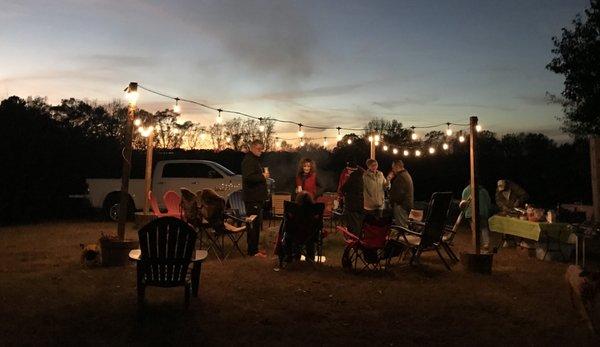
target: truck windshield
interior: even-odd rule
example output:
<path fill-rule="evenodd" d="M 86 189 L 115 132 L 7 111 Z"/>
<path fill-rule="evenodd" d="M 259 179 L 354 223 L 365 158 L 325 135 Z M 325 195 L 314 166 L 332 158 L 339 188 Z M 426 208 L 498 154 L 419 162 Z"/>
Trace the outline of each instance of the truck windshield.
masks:
<path fill-rule="evenodd" d="M 213 164 L 218 167 L 225 175 L 230 176 L 234 176 L 235 174 L 235 173 L 225 167 L 220 164 L 216 163 Z"/>

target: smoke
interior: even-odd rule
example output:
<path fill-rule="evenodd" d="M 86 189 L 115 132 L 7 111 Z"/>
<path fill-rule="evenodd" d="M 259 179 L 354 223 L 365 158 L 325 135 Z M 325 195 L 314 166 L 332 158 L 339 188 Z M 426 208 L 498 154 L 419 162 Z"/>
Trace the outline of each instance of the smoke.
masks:
<path fill-rule="evenodd" d="M 262 1 L 258 0 L 244 1 L 227 0 L 209 3 L 205 3 L 198 7 L 200 13 L 196 13 L 196 24 L 200 26 L 201 30 L 217 41 L 223 48 L 227 52 L 233 56 L 231 60 L 242 63 L 252 71 L 265 75 L 274 75 L 289 82 L 293 82 L 310 75 L 313 70 L 310 55 L 316 44 L 316 39 L 307 14 L 304 9 L 297 7 L 294 2 L 280 1 Z"/>

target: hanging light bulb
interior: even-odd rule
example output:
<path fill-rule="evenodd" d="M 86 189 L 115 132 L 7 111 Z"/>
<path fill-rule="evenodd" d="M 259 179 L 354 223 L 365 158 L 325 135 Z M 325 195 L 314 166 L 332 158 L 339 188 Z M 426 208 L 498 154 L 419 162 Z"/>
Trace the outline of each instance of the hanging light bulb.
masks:
<path fill-rule="evenodd" d="M 328 144 L 327 138 L 325 137 L 323 141 L 323 145 L 325 148 Z"/>
<path fill-rule="evenodd" d="M 204 140 L 206 137 L 206 133 L 202 130 L 199 136 L 201 140 Z"/>
<path fill-rule="evenodd" d="M 404 150 L 403 153 L 404 156 L 409 156 L 410 154 L 411 153 L 407 150 Z"/>
<path fill-rule="evenodd" d="M 392 151 L 392 152 L 394 155 L 398 154 L 398 149 L 396 148 L 395 147 Z"/>
<path fill-rule="evenodd" d="M 428 150 L 430 154 L 434 154 L 435 152 L 435 148 L 433 147 L 429 147 L 429 148 Z"/>
<path fill-rule="evenodd" d="M 341 128 L 339 127 L 337 127 L 337 135 L 336 137 L 337 141 L 341 141 L 343 137 L 340 132 L 341 130 Z"/>
<path fill-rule="evenodd" d="M 139 94 L 137 90 L 137 83 L 130 83 L 128 87 L 125 90 L 125 97 L 131 106 L 135 106 L 139 97 Z"/>
<path fill-rule="evenodd" d="M 303 138 L 301 138 L 300 145 L 301 147 L 305 145 L 305 142 Z"/>
<path fill-rule="evenodd" d="M 383 146 L 383 151 L 388 151 L 388 146 L 386 145 Z M 397 153 L 397 150 L 396 151 Z"/>
<path fill-rule="evenodd" d="M 460 135 L 458 139 L 459 139 L 459 142 L 463 143 L 465 141 L 465 137 L 464 135 Z"/>
<path fill-rule="evenodd" d="M 412 131 L 411 138 L 414 142 L 415 141 L 418 139 L 418 136 L 416 132 L 415 131 L 415 127 L 413 127 L 415 126 L 411 127 Z"/>
<path fill-rule="evenodd" d="M 373 142 L 373 136 L 369 136 L 368 139 L 369 142 Z"/>
<path fill-rule="evenodd" d="M 259 118 L 259 124 L 258 128 L 259 132 L 264 132 L 265 130 L 265 125 L 263 123 L 263 118 Z"/>
<path fill-rule="evenodd" d="M 222 116 L 221 115 L 221 111 L 223 110 L 219 109 L 218 110 L 218 114 L 216 120 L 216 124 L 222 124 L 223 122 Z"/>
<path fill-rule="evenodd" d="M 380 142 L 381 138 L 382 137 L 378 134 L 377 133 L 374 137 L 374 141 L 377 143 L 378 142 Z"/>
<path fill-rule="evenodd" d="M 449 146 L 447 143 L 443 143 L 442 147 L 444 150 L 448 150 Z"/>
<path fill-rule="evenodd" d="M 377 140 L 374 144 L 375 147 L 379 146 L 379 144 L 380 144 Z"/>
<path fill-rule="evenodd" d="M 277 136 L 275 139 L 276 140 L 275 143 L 276 147 L 279 147 L 277 148 L 281 147 L 282 142 L 281 141 Z"/>
<path fill-rule="evenodd" d="M 173 112 L 175 113 L 179 113 L 177 114 L 181 113 L 181 107 L 178 103 L 179 99 L 180 100 L 179 98 L 175 98 L 175 105 L 173 107 Z"/>
<path fill-rule="evenodd" d="M 417 157 L 421 156 L 421 151 L 419 150 L 415 150 L 415 156 Z"/>
<path fill-rule="evenodd" d="M 476 127 L 475 127 L 477 132 L 481 132 L 482 130 L 482 126 L 478 124 L 477 123 Z"/>
<path fill-rule="evenodd" d="M 302 124 L 298 124 L 299 128 L 298 132 L 297 133 L 298 137 L 303 138 L 305 134 L 303 130 L 302 129 Z"/>
<path fill-rule="evenodd" d="M 452 136 L 453 132 L 451 128 L 450 127 L 451 123 L 447 123 L 446 135 L 448 136 Z"/>
<path fill-rule="evenodd" d="M 140 118 L 136 118 L 133 123 L 134 125 L 134 126 L 138 127 L 142 125 L 142 120 Z"/>
<path fill-rule="evenodd" d="M 347 141 L 347 144 L 350 145 L 352 144 L 352 139 L 349 138 Z"/>

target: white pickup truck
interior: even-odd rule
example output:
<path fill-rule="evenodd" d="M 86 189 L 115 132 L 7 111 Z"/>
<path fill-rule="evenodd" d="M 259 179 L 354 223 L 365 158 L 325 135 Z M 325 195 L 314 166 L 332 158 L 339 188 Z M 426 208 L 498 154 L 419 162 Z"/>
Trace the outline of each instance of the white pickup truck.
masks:
<path fill-rule="evenodd" d="M 242 178 L 223 166 L 213 161 L 201 160 L 167 160 L 157 162 L 154 171 L 152 181 L 152 191 L 157 200 L 160 208 L 164 207 L 162 199 L 165 192 L 172 190 L 178 193 L 182 187 L 194 192 L 207 188 L 211 188 L 225 198 L 229 193 L 241 189 Z M 117 221 L 120 201 L 121 179 L 86 179 L 89 191 L 88 196 L 92 207 L 102 209 L 105 216 Z M 145 179 L 131 179 L 129 182 L 130 212 L 143 208 L 145 196 Z"/>

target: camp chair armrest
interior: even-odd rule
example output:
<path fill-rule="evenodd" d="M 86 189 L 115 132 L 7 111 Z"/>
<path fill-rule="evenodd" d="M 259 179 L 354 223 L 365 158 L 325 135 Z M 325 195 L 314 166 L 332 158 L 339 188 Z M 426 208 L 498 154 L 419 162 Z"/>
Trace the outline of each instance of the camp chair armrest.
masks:
<path fill-rule="evenodd" d="M 227 218 L 231 219 L 236 222 L 240 223 L 244 223 L 247 221 L 243 218 L 241 218 L 230 213 L 225 212 L 224 215 Z"/>
<path fill-rule="evenodd" d="M 196 250 L 194 256 L 191 260 L 192 263 L 200 262 L 207 258 L 208 254 L 209 253 L 205 250 Z"/>
<path fill-rule="evenodd" d="M 139 249 L 134 249 L 130 251 L 128 256 L 130 260 L 139 261 L 141 260 L 141 250 Z"/>
<path fill-rule="evenodd" d="M 421 236 L 422 234 L 418 232 L 412 230 L 408 228 L 398 225 L 392 225 L 391 228 L 399 231 L 403 233 L 406 233 L 418 236 Z"/>

